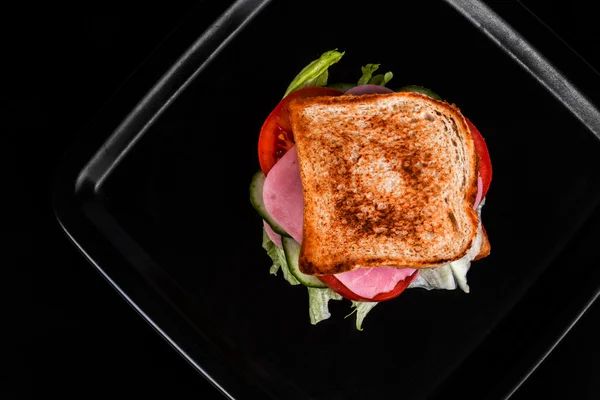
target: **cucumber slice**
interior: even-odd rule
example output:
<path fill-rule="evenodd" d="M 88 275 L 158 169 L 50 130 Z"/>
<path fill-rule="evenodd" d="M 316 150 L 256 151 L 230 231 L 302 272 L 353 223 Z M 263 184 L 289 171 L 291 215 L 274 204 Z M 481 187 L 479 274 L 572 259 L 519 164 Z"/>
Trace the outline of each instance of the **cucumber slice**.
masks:
<path fill-rule="evenodd" d="M 328 287 L 315 276 L 305 274 L 300 271 L 298 263 L 300 252 L 300 244 L 292 238 L 288 237 L 283 237 L 282 240 L 283 248 L 288 266 L 289 270 L 299 282 L 308 287 L 319 288 L 325 288 Z"/>
<path fill-rule="evenodd" d="M 266 209 L 263 198 L 263 188 L 266 177 L 263 172 L 260 170 L 254 174 L 250 186 L 250 202 L 259 214 L 270 226 L 275 232 L 283 236 L 289 236 L 285 231 L 269 214 Z"/>
<path fill-rule="evenodd" d="M 415 85 L 408 85 L 400 88 L 395 91 L 397 92 L 401 92 L 406 91 L 417 92 L 428 96 L 437 100 L 441 100 L 441 97 L 430 89 L 421 86 Z"/>

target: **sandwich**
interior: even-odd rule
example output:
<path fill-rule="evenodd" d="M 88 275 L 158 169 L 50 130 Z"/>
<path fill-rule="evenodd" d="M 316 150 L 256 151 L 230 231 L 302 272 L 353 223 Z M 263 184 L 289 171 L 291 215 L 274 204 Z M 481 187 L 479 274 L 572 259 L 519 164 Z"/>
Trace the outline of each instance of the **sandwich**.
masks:
<path fill-rule="evenodd" d="M 486 144 L 479 132 L 455 104 L 449 104 L 429 89 L 413 85 L 392 90 L 386 86 L 393 77 L 392 73 L 373 75 L 379 64 L 365 64 L 356 85 L 346 83 L 327 86 L 329 68 L 345 54 L 332 49 L 310 64 L 295 78 L 282 99 L 263 124 L 259 138 L 259 161 L 261 169 L 253 177 L 250 189 L 251 201 L 263 220 L 263 246 L 273 261 L 271 273 L 276 275 L 280 271 L 289 284 L 307 286 L 310 320 L 313 325 L 329 318 L 328 300 L 350 300 L 356 319 L 356 326 L 360 331 L 365 317 L 378 303 L 391 300 L 410 288 L 461 290 L 469 292 L 466 276 L 472 262 L 490 255 L 491 245 L 481 221 L 481 212 L 491 180 L 491 164 Z"/>

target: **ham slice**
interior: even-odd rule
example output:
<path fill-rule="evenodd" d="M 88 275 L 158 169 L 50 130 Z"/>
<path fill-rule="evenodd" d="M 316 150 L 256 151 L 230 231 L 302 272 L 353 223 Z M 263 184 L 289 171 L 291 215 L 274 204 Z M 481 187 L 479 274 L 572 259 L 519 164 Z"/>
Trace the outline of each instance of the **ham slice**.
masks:
<path fill-rule="evenodd" d="M 350 290 L 360 296 L 367 299 L 371 299 L 380 293 L 387 293 L 394 289 L 398 282 L 403 280 L 414 273 L 415 269 L 407 268 L 376 267 L 374 268 L 360 268 L 350 271 L 333 275 Z"/>
<path fill-rule="evenodd" d="M 272 218 L 293 238 L 299 243 L 302 243 L 303 213 L 304 206 L 296 146 L 294 145 L 271 169 L 266 177 L 263 188 L 263 200 L 267 211 Z"/>
<path fill-rule="evenodd" d="M 480 203 L 482 199 L 482 195 L 483 187 L 482 179 L 480 175 L 478 175 L 477 186 L 477 194 L 474 206 L 475 209 L 478 209 L 477 208 Z"/>
<path fill-rule="evenodd" d="M 269 238 L 277 247 L 282 248 L 282 240 L 280 235 L 273 231 L 273 230 L 270 226 L 266 221 L 263 221 L 263 223 L 266 233 Z"/>

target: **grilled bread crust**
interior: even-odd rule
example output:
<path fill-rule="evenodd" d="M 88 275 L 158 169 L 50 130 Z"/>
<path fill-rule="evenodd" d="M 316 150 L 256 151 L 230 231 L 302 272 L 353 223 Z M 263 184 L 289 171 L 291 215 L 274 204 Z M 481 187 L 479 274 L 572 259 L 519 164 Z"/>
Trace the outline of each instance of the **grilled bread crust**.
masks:
<path fill-rule="evenodd" d="M 466 121 L 456 106 L 417 93 L 401 92 L 355 96 L 351 95 L 297 99 L 289 104 L 290 117 L 297 147 L 304 202 L 303 236 L 299 264 L 302 273 L 314 275 L 335 274 L 363 267 L 432 268 L 463 258 L 477 234 L 478 216 L 473 207 L 477 192 L 477 155 Z"/>

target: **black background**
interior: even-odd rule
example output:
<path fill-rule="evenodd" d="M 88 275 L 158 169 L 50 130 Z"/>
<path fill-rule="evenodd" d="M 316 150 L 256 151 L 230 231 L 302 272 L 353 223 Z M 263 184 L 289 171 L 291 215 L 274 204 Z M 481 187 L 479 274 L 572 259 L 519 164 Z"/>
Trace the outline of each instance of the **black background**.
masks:
<path fill-rule="evenodd" d="M 10 240 L 4 242 L 9 262 L 7 270 L 26 274 L 32 285 L 11 295 L 18 282 L 6 277 L 3 294 L 11 294 L 8 318 L 17 317 L 8 332 L 16 334 L 15 340 L 3 342 L 12 355 L 16 349 L 19 357 L 11 365 L 4 356 L 0 398 L 44 398 L 56 395 L 63 399 L 112 397 L 117 393 L 136 398 L 183 398 L 189 396 L 206 399 L 223 398 L 136 314 L 84 259 L 65 237 L 56 223 L 50 207 L 50 197 L 55 171 L 63 151 L 143 60 L 182 19 L 196 3 L 188 0 L 159 5 L 144 4 L 144 8 L 129 12 L 122 9 L 89 5 L 72 8 L 38 9 L 35 17 L 19 18 L 21 28 L 12 32 L 17 74 L 7 74 L 6 79 L 20 86 L 16 97 L 10 97 L 6 117 L 18 123 L 6 133 L 9 150 L 4 158 L 8 188 L 15 184 L 15 196 L 5 196 L 14 203 L 7 214 Z M 514 398 L 520 399 L 536 398 L 543 391 L 551 394 L 548 398 L 600 399 L 599 342 L 600 330 L 595 322 L 600 316 L 600 305 L 596 303 Z M 596 68 L 600 70 L 600 59 L 596 50 L 600 45 L 600 31 L 591 8 L 584 9 L 584 2 L 545 3 L 543 7 L 527 1 L 530 7 Z M 593 246 L 593 239 L 579 236 L 582 246 Z M 600 226 L 599 212 L 594 215 L 594 225 Z M 34 307 L 19 308 L 15 305 L 30 305 Z"/>

